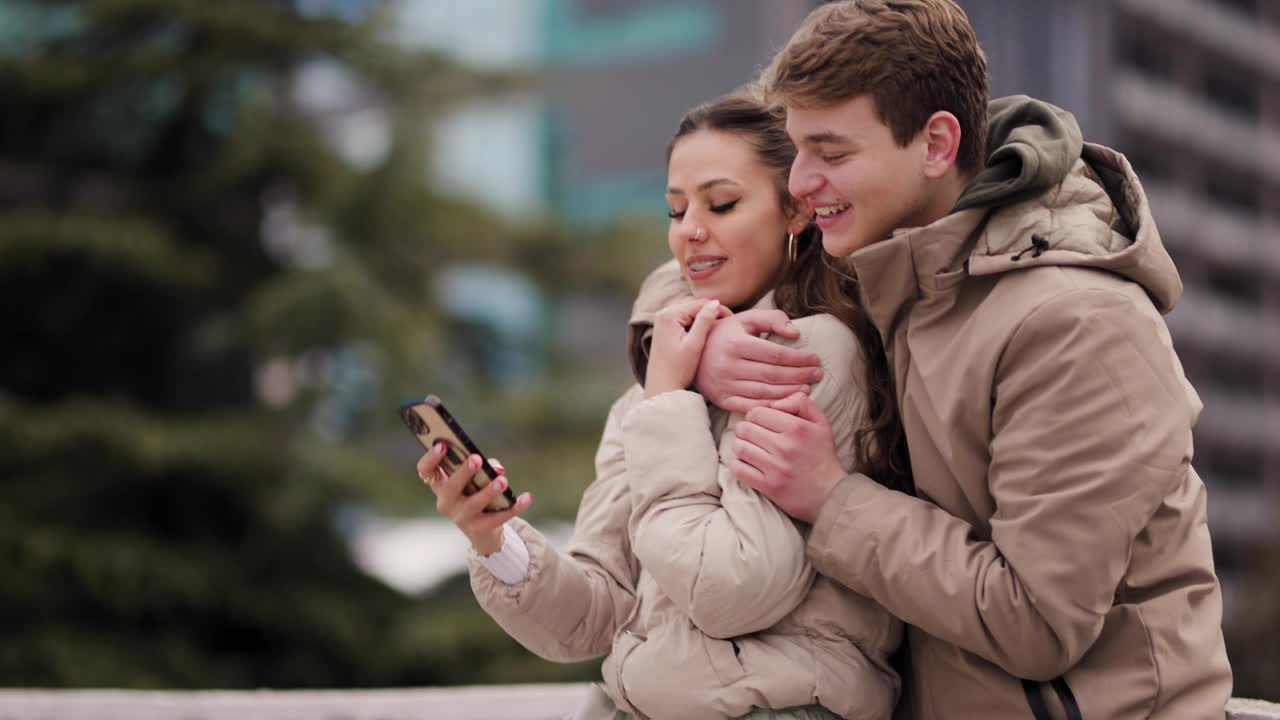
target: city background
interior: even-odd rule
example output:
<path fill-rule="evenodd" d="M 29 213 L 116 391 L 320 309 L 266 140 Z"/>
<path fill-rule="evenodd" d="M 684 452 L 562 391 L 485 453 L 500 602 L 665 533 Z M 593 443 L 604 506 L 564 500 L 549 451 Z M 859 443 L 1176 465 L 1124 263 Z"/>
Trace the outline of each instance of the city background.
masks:
<path fill-rule="evenodd" d="M 664 148 L 684 110 L 745 83 L 817 3 L 813 0 L 267 0 L 221 4 L 192 0 L 0 1 L 0 341 L 0 478 L 0 552 L 8 571 L 0 587 L 0 685 L 55 687 L 337 687 L 595 679 L 598 663 L 557 667 L 525 653 L 476 607 L 462 572 L 466 541 L 439 516 L 412 468 L 420 450 L 395 419 L 399 401 L 440 394 L 485 451 L 504 460 L 516 489 L 535 492 L 531 521 L 566 539 L 608 406 L 630 380 L 623 349 L 627 310 L 642 277 L 665 257 Z M 1196 432 L 1195 464 L 1206 483 L 1238 694 L 1280 700 L 1280 556 L 1275 519 L 1280 505 L 1280 3 L 1269 0 L 962 0 L 989 59 L 993 94 L 1030 93 L 1074 112 L 1088 139 L 1121 149 L 1136 167 L 1187 290 L 1168 321 L 1187 373 L 1206 405 Z"/>

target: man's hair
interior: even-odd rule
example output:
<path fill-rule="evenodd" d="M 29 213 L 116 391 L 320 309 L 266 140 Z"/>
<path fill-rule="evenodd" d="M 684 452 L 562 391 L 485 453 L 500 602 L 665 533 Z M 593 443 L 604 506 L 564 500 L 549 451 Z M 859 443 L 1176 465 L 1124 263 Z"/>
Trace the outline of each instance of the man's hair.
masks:
<path fill-rule="evenodd" d="M 973 175 L 984 166 L 989 94 L 986 60 L 965 12 L 952 0 L 836 0 L 813 10 L 783 49 L 775 57 L 762 78 L 770 99 L 795 108 L 830 107 L 865 94 L 873 99 L 878 118 L 890 128 L 897 143 L 904 147 L 917 135 L 934 111 L 949 111 L 958 119 L 962 133 L 956 163 L 963 174 Z"/>

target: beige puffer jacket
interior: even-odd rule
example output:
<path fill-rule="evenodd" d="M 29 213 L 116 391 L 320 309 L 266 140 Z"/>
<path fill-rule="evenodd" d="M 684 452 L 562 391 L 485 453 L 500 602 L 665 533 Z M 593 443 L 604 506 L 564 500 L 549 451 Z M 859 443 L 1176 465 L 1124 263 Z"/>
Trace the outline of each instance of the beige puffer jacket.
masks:
<path fill-rule="evenodd" d="M 505 586 L 474 560 L 471 566 L 472 587 L 479 602 L 503 628 L 532 652 L 553 661 L 576 661 L 608 654 L 603 669 L 605 689 L 621 709 L 641 717 L 669 719 L 737 717 L 756 707 L 782 708 L 817 703 L 846 718 L 889 718 L 898 697 L 899 682 L 887 659 L 901 641 L 902 626 L 878 605 L 815 573 L 805 556 L 805 532 L 766 499 L 735 481 L 731 472 L 733 427 L 739 418 L 710 407 L 694 392 L 671 392 L 646 400 L 636 385 L 612 407 L 596 460 L 597 478 L 585 492 L 567 553 L 553 549 L 536 529 L 517 519 L 512 523 L 530 550 L 530 579 L 518 586 Z M 829 416 L 846 463 L 852 463 L 852 432 L 866 419 L 863 395 L 854 383 L 861 378 L 861 354 L 850 331 L 829 315 L 796 319 L 803 337 L 792 345 L 819 353 L 826 373 L 812 395 Z M 642 290 L 635 318 L 642 324 L 671 297 L 685 292 L 669 266 Z"/>

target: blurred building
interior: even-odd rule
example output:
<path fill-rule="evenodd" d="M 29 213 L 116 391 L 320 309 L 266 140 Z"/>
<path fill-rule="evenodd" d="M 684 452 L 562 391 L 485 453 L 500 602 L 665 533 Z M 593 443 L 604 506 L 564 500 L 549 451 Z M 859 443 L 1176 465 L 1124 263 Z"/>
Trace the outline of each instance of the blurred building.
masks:
<path fill-rule="evenodd" d="M 471 0 L 465 3 L 439 0 L 399 0 L 398 38 L 408 45 L 441 49 L 480 69 L 521 72 L 532 80 L 524 90 L 468 102 L 443 118 L 437 128 L 433 176 L 439 188 L 468 197 L 515 219 L 544 216 L 577 225 L 598 226 L 632 216 L 652 219 L 654 258 L 665 253 L 665 149 L 683 113 L 694 105 L 729 91 L 745 82 L 787 38 L 815 3 L 809 0 Z M 623 344 L 629 302 L 566 286 L 549 299 L 553 351 L 599 369 L 609 398 L 628 379 Z M 469 285 L 464 279 L 449 284 L 449 291 L 459 298 L 493 291 L 490 285 Z M 500 336 L 500 319 L 496 314 L 489 323 Z M 494 303 L 499 310 L 510 302 Z"/>
<path fill-rule="evenodd" d="M 451 115 L 441 129 L 436 179 L 515 213 L 551 213 L 572 222 L 610 221 L 632 213 L 662 218 L 666 145 L 685 109 L 742 85 L 787 38 L 815 3 L 809 0 L 475 0 L 467 3 L 403 0 L 402 34 L 406 42 L 442 48 L 479 67 L 532 72 L 539 81 L 531 92 L 478 102 Z"/>
<path fill-rule="evenodd" d="M 1228 577 L 1250 561 L 1253 549 L 1276 538 L 1274 515 L 1280 504 L 1280 2 L 1264 0 L 961 0 L 987 53 L 995 95 L 1025 92 L 1054 102 L 1076 113 L 1088 139 L 1115 147 L 1128 155 L 1148 192 L 1161 235 L 1178 265 L 1186 292 L 1168 320 L 1181 360 L 1206 406 L 1196 430 L 1195 465 L 1210 487 L 1209 508 L 1220 570 Z"/>

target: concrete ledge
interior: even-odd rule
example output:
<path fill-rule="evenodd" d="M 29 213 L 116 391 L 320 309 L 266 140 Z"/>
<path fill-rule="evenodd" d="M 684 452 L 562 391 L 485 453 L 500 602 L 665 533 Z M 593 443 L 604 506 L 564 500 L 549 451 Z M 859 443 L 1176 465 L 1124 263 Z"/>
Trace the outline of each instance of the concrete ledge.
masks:
<path fill-rule="evenodd" d="M 582 684 L 529 685 L 346 691 L 212 691 L 190 692 L 100 690 L 0 690 L 0 720 L 558 720 L 574 710 L 587 686 Z M 1280 720 L 1280 705 L 1256 700 L 1233 699 L 1227 707 L 1228 720 Z"/>
<path fill-rule="evenodd" d="M 1259 700 L 1234 698 L 1228 703 L 1228 720 L 1274 720 L 1280 717 L 1280 705 Z"/>
<path fill-rule="evenodd" d="M 0 720 L 528 720 L 558 720 L 575 709 L 588 686 L 581 684 L 528 685 L 409 689 L 306 691 L 206 691 L 192 692 L 96 690 L 0 690 Z"/>

